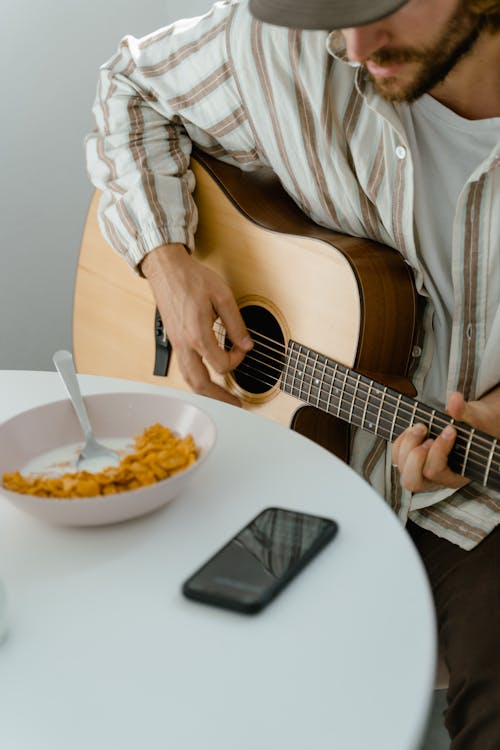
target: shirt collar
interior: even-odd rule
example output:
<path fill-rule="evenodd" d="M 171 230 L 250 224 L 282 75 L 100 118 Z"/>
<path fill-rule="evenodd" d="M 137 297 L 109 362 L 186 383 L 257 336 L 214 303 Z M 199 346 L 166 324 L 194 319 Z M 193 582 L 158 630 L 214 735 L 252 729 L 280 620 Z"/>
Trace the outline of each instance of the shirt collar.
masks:
<path fill-rule="evenodd" d="M 339 30 L 334 30 L 328 34 L 325 44 L 327 52 L 336 60 L 350 67 L 355 70 L 355 81 L 357 89 L 361 95 L 365 95 L 367 88 L 370 84 L 368 73 L 363 65 L 358 62 L 352 62 L 347 58 L 345 44 L 342 34 Z"/>

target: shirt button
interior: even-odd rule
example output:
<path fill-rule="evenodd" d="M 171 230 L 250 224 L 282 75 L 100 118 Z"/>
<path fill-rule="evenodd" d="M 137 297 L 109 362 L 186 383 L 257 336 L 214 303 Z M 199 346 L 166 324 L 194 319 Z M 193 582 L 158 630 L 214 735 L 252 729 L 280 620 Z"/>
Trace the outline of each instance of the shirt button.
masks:
<path fill-rule="evenodd" d="M 405 158 L 407 153 L 407 149 L 403 146 L 398 146 L 395 151 L 397 158 L 401 160 Z"/>

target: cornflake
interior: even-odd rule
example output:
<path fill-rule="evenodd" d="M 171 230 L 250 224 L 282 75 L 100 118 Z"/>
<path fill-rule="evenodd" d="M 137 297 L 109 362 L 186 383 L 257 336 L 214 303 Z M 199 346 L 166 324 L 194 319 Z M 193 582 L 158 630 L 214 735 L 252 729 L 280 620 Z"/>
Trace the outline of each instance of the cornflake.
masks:
<path fill-rule="evenodd" d="M 110 466 L 99 472 L 93 473 L 82 471 L 69 472 L 57 477 L 48 477 L 41 475 L 23 476 L 19 471 L 3 474 L 3 487 L 12 491 L 41 497 L 60 498 L 77 498 L 111 494 L 136 489 L 165 479 L 184 470 L 196 461 L 198 452 L 192 436 L 178 437 L 168 428 L 157 423 L 145 429 L 141 435 L 134 437 L 135 450 L 122 458 L 118 466 Z"/>

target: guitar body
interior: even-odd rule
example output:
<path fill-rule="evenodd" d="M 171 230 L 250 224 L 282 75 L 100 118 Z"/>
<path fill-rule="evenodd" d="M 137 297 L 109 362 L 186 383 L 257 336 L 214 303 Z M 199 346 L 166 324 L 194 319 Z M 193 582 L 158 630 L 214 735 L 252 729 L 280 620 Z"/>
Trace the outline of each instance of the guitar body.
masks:
<path fill-rule="evenodd" d="M 200 215 L 195 257 L 224 277 L 232 289 L 249 328 L 262 330 L 264 336 L 286 342 L 291 338 L 382 383 L 408 393 L 412 392 L 406 374 L 411 353 L 416 311 L 416 296 L 410 271 L 398 252 L 372 241 L 345 236 L 318 226 L 303 215 L 269 172 L 246 173 L 198 153 L 191 163 L 197 179 L 195 198 Z M 74 298 L 73 346 L 78 372 L 119 377 L 187 389 L 173 352 L 166 376 L 153 375 L 155 352 L 155 304 L 147 281 L 139 277 L 102 237 L 97 222 L 98 191 L 93 197 L 83 235 Z M 239 395 L 249 408 L 277 421 L 292 426 L 345 458 L 348 441 L 347 424 L 310 406 L 299 412 L 300 400 L 280 390 L 280 371 L 274 370 L 261 388 L 251 388 L 248 381 L 233 374 L 219 380 Z M 333 431 L 332 420 L 339 423 Z"/>

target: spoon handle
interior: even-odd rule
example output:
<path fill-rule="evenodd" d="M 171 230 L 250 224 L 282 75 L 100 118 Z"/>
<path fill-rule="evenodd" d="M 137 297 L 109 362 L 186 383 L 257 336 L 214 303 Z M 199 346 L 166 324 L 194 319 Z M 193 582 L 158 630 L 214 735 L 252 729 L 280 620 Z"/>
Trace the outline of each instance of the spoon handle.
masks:
<path fill-rule="evenodd" d="M 83 400 L 78 382 L 72 354 L 68 351 L 64 350 L 59 350 L 53 356 L 53 362 L 63 381 L 68 393 L 86 438 L 92 434 L 92 430 L 86 409 Z"/>

